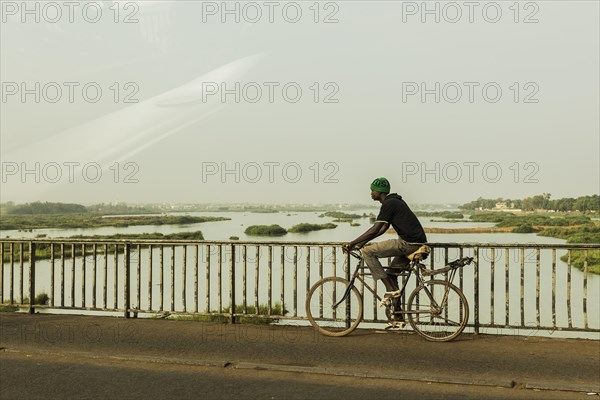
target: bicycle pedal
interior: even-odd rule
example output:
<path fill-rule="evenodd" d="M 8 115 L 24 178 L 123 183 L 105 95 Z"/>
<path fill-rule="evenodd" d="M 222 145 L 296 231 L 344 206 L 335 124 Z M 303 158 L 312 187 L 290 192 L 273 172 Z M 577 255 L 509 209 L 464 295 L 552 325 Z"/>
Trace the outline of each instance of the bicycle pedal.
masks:
<path fill-rule="evenodd" d="M 379 307 L 382 307 L 388 305 L 392 305 L 392 300 L 396 299 L 396 298 L 400 297 L 401 293 L 400 289 L 392 292 L 386 292 L 384 296 L 379 303 Z"/>

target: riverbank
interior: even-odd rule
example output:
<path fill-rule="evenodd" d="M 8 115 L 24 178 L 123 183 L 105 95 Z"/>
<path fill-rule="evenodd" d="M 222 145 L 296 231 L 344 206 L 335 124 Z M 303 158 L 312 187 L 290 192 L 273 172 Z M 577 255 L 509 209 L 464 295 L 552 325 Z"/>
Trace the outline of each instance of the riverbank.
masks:
<path fill-rule="evenodd" d="M 446 228 L 428 227 L 424 228 L 426 233 L 440 233 L 449 234 L 472 233 L 508 233 L 512 232 L 512 227 L 481 227 L 459 228 Z M 388 233 L 396 233 L 391 227 Z"/>
<path fill-rule="evenodd" d="M 158 226 L 159 225 L 172 225 L 191 224 L 216 221 L 222 221 L 231 220 L 229 218 L 210 216 L 198 216 L 148 215 L 136 215 L 118 216 L 112 215 L 108 216 L 97 214 L 67 214 L 45 215 L 18 215 L 6 214 L 1 216 L 0 225 L 0 231 L 14 230 L 25 231 L 31 231 L 35 229 L 44 229 L 53 228 L 53 229 L 119 227 L 146 225 Z"/>

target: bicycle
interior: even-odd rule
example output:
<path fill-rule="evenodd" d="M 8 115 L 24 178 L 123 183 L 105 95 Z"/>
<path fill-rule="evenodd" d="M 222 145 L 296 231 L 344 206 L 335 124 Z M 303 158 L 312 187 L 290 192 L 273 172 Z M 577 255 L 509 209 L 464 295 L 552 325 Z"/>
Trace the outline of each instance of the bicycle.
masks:
<path fill-rule="evenodd" d="M 448 263 L 445 267 L 435 270 L 428 269 L 421 263 L 429 254 L 430 248 L 424 245 L 406 257 L 411 261 L 404 269 L 387 267 L 388 274 L 405 277 L 399 297 L 382 302 L 388 319 L 387 329 L 405 327 L 405 315 L 413 330 L 426 339 L 432 341 L 449 341 L 459 336 L 466 326 L 469 315 L 468 303 L 462 291 L 452 283 L 456 272 L 473 261 L 473 257 L 464 257 Z M 355 285 L 356 280 L 362 283 L 375 297 L 379 301 L 383 300 L 364 279 L 366 266 L 359 251 L 353 250 L 348 254 L 360 260 L 349 281 L 340 277 L 327 277 L 316 282 L 309 291 L 306 302 L 307 315 L 312 326 L 324 335 L 338 337 L 345 336 L 355 330 L 362 320 L 363 314 L 363 296 Z M 405 290 L 411 274 L 415 275 L 417 283 L 415 288 L 409 296 L 407 304 L 403 304 Z M 430 277 L 448 272 L 448 276 L 444 279 L 425 280 L 424 277 Z"/>

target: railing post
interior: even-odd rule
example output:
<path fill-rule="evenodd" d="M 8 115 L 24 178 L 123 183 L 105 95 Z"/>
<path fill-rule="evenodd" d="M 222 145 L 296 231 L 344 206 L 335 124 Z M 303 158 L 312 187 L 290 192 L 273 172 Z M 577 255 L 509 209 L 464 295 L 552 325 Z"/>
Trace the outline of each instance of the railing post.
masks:
<path fill-rule="evenodd" d="M 29 241 L 30 258 L 29 281 L 29 314 L 34 314 L 35 310 L 34 306 L 35 298 L 35 243 Z"/>
<path fill-rule="evenodd" d="M 126 243 L 124 246 L 124 310 L 125 308 L 124 315 L 125 319 L 130 317 L 129 308 L 130 310 L 130 244 Z"/>
<path fill-rule="evenodd" d="M 236 306 L 235 301 L 235 245 L 231 243 L 231 250 L 230 255 L 231 253 L 230 270 L 230 322 L 235 325 L 235 310 Z"/>
<path fill-rule="evenodd" d="M 0 303 L 4 303 L 4 251 L 5 249 L 4 242 L 0 242 Z"/>
<path fill-rule="evenodd" d="M 347 281 L 350 281 L 351 275 L 351 267 L 350 263 L 351 259 L 350 252 L 346 253 L 346 262 L 345 260 L 346 269 L 345 274 L 346 272 L 346 277 Z M 350 327 L 352 322 L 351 319 L 351 302 L 348 302 L 346 310 L 346 328 Z"/>
<path fill-rule="evenodd" d="M 479 335 L 479 321 L 479 278 L 479 247 L 474 247 L 475 259 L 474 284 L 474 329 L 475 327 L 474 333 Z"/>

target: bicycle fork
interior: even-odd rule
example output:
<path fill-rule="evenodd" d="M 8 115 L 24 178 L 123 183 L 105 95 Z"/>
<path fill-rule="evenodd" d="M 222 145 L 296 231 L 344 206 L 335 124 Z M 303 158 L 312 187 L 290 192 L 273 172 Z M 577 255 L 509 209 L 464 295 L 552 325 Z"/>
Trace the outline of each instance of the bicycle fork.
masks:
<path fill-rule="evenodd" d="M 344 293 L 338 302 L 333 305 L 332 307 L 334 310 L 343 302 L 348 298 L 349 298 L 350 294 L 351 291 L 354 286 L 354 282 L 355 282 L 357 276 L 357 272 L 355 272 L 349 282 L 346 288 Z"/>

